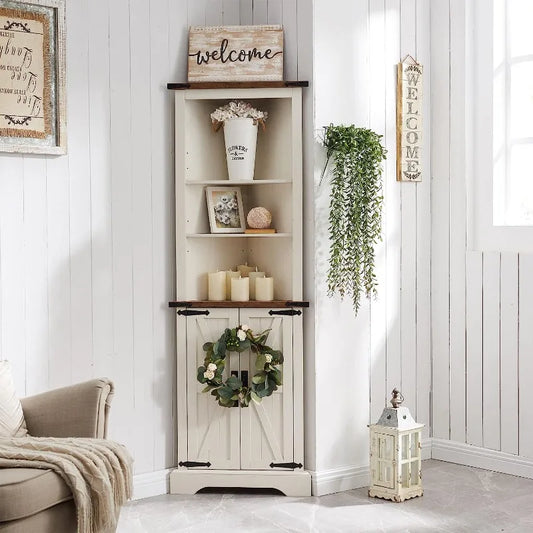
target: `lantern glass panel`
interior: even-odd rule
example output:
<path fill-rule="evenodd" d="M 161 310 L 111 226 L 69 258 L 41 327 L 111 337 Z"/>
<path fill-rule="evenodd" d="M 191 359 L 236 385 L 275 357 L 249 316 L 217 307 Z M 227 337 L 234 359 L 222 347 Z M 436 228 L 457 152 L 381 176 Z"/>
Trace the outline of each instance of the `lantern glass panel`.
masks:
<path fill-rule="evenodd" d="M 405 434 L 407 435 L 402 435 L 402 443 L 401 460 L 405 460 L 409 459 L 410 444 L 409 440 L 410 434 Z"/>
<path fill-rule="evenodd" d="M 411 457 L 418 457 L 419 455 L 419 441 L 420 433 L 416 432 L 411 435 Z"/>
<path fill-rule="evenodd" d="M 410 485 L 413 486 L 418 486 L 419 484 L 419 460 L 415 460 L 411 462 L 411 476 Z"/>
<path fill-rule="evenodd" d="M 393 443 L 394 445 L 393 437 L 388 435 L 381 435 L 379 438 L 379 456 L 381 459 L 392 460 L 393 458 Z"/>
<path fill-rule="evenodd" d="M 401 468 L 402 472 L 402 488 L 406 488 L 410 487 L 410 462 L 405 462 L 407 463 L 403 463 Z"/>

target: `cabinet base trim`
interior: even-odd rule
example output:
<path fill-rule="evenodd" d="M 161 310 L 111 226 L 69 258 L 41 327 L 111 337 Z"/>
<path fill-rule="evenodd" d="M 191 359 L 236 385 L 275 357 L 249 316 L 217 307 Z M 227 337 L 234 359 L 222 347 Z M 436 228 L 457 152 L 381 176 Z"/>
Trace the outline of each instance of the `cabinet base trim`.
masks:
<path fill-rule="evenodd" d="M 287 496 L 311 496 L 311 477 L 309 472 L 255 471 L 238 471 L 228 470 L 208 471 L 175 469 L 170 474 L 170 494 L 193 494 L 206 487 L 221 488 L 272 488 L 280 491 Z"/>

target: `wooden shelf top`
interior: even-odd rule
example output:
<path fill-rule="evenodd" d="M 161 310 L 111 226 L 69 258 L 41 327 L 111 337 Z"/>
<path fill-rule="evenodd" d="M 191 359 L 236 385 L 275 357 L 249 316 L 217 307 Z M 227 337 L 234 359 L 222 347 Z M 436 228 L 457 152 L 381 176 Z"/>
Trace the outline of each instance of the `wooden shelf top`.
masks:
<path fill-rule="evenodd" d="M 224 301 L 212 301 L 191 300 L 187 301 L 169 301 L 169 308 L 285 308 L 292 307 L 305 308 L 309 307 L 309 301 L 278 300 L 270 301 L 254 301 L 256 300 L 242 302 Z"/>
<path fill-rule="evenodd" d="M 234 89 L 257 88 L 281 88 L 304 87 L 309 87 L 309 81 L 236 81 L 234 82 L 197 82 L 167 83 L 167 89 L 172 90 L 201 89 Z"/>

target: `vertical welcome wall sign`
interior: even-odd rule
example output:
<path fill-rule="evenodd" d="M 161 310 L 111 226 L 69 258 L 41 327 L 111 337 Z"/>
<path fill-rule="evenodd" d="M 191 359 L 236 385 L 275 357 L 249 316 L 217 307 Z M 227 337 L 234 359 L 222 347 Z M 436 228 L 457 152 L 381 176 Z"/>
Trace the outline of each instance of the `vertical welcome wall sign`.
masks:
<path fill-rule="evenodd" d="M 418 182 L 422 181 L 421 153 L 422 149 L 422 109 L 423 87 L 423 67 L 410 56 L 398 64 L 397 91 L 397 180 L 405 182 Z"/>
<path fill-rule="evenodd" d="M 224 26 L 202 27 L 194 26 L 189 29 L 188 82 L 264 81 L 283 81 L 283 30 L 281 25 L 263 25 L 261 26 Z"/>

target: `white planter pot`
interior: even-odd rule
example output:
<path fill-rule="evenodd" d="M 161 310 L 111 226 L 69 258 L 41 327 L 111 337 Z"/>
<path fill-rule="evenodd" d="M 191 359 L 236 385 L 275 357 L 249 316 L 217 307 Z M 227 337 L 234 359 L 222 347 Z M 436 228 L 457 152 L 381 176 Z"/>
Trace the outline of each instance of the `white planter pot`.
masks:
<path fill-rule="evenodd" d="M 257 139 L 257 126 L 251 118 L 236 118 L 225 121 L 224 126 L 224 131 L 227 163 L 229 180 L 253 180 Z"/>

